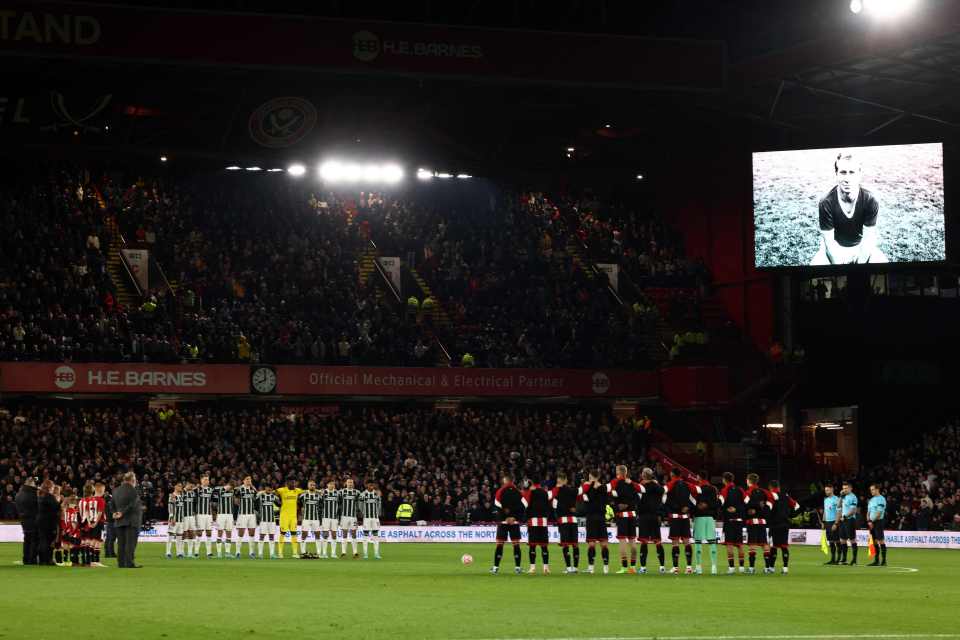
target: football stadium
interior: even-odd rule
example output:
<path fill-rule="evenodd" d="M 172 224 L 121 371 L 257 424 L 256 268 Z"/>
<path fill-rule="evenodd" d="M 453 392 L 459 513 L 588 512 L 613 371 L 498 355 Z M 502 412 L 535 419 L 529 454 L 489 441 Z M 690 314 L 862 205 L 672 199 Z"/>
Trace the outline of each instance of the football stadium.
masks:
<path fill-rule="evenodd" d="M 960 133 L 960 3 L 953 0 L 756 0 L 417 2 L 77 2 L 37 0 L 0 7 L 0 639 L 183 639 L 326 637 L 443 640 L 701 640 L 960 639 L 960 395 L 960 247 L 952 210 L 954 157 Z"/>

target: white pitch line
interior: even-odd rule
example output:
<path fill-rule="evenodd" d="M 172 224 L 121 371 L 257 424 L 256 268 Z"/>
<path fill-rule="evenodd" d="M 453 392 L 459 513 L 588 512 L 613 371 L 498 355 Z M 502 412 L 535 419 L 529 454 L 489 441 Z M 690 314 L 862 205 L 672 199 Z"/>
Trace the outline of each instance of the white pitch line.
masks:
<path fill-rule="evenodd" d="M 777 635 L 727 635 L 705 636 L 667 636 L 663 635 L 649 636 L 601 636 L 579 637 L 565 637 L 495 638 L 481 640 L 932 640 L 955 639 L 960 638 L 960 634 L 813 634 L 809 635 L 801 634 L 779 634 Z"/>

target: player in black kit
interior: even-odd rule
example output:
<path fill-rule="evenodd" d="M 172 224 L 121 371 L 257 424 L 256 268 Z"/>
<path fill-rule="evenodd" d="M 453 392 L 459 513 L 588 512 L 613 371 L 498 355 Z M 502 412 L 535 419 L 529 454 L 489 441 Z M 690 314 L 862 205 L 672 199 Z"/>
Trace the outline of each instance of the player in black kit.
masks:
<path fill-rule="evenodd" d="M 522 503 L 526 511 L 528 530 L 528 543 L 530 564 L 528 574 L 536 574 L 536 549 L 540 547 L 544 575 L 548 575 L 550 571 L 549 564 L 549 535 L 548 522 L 551 510 L 551 497 L 549 492 L 539 484 L 538 478 L 529 478 L 530 486 L 522 496 Z"/>
<path fill-rule="evenodd" d="M 722 475 L 724 484 L 718 496 L 722 507 L 723 519 L 723 535 L 727 553 L 728 565 L 727 574 L 735 574 L 735 568 L 734 549 L 738 553 L 740 574 L 745 572 L 743 547 L 744 539 L 744 491 L 735 485 L 733 472 L 726 472 Z"/>
<path fill-rule="evenodd" d="M 665 573 L 665 555 L 662 543 L 658 512 L 661 507 L 664 489 L 655 479 L 654 472 L 648 468 L 644 468 L 641 473 L 640 494 L 637 510 L 637 541 L 640 545 L 639 556 L 640 565 L 637 572 L 644 575 L 647 571 L 648 544 L 655 544 L 660 573 Z"/>
<path fill-rule="evenodd" d="M 614 506 L 617 526 L 617 536 L 622 566 L 618 573 L 636 573 L 635 567 L 637 558 L 636 549 L 636 507 L 639 496 L 638 486 L 628 477 L 628 468 L 624 465 L 617 465 L 616 470 L 616 478 L 609 483 L 606 488 Z"/>
<path fill-rule="evenodd" d="M 769 527 L 771 540 L 771 547 L 769 555 L 769 565 L 772 572 L 775 568 L 778 549 L 782 557 L 782 573 L 786 575 L 789 571 L 789 536 L 790 518 L 799 510 L 800 506 L 794 499 L 781 489 L 778 481 L 770 480 L 768 484 L 769 492 L 774 498 L 772 507 L 770 511 Z"/>
<path fill-rule="evenodd" d="M 560 539 L 560 544 L 566 566 L 566 573 L 578 573 L 579 559 L 578 529 L 576 519 L 576 511 L 578 496 L 578 490 L 568 485 L 568 478 L 565 472 L 558 472 L 556 485 L 550 495 L 554 511 L 555 510 Z M 571 561 L 571 549 L 572 551 L 572 564 Z"/>
<path fill-rule="evenodd" d="M 691 543 L 691 527 L 690 517 L 691 507 L 696 504 L 694 497 L 700 491 L 696 485 L 683 479 L 682 472 L 676 466 L 670 471 L 671 480 L 666 484 L 663 501 L 666 506 L 669 523 L 669 534 L 672 544 L 672 556 L 673 566 L 670 573 L 679 574 L 680 544 L 684 545 L 686 564 L 685 572 L 689 574 L 693 572 L 692 561 L 693 549 Z"/>
<path fill-rule="evenodd" d="M 506 471 L 502 477 L 502 485 L 495 495 L 495 506 L 500 514 L 501 521 L 497 528 L 497 540 L 493 567 L 490 572 L 497 575 L 503 552 L 503 546 L 508 539 L 512 543 L 515 563 L 515 573 L 521 573 L 521 548 L 520 521 L 523 516 L 523 508 L 522 495 L 514 484 L 513 475 Z"/>
<path fill-rule="evenodd" d="M 605 521 L 607 498 L 605 486 L 599 480 L 599 471 L 591 470 L 588 475 L 588 481 L 580 487 L 578 495 L 580 500 L 585 504 L 586 514 L 586 539 L 588 547 L 588 573 L 594 573 L 596 545 L 600 544 L 603 563 L 603 574 L 609 573 L 609 559 L 608 536 Z"/>

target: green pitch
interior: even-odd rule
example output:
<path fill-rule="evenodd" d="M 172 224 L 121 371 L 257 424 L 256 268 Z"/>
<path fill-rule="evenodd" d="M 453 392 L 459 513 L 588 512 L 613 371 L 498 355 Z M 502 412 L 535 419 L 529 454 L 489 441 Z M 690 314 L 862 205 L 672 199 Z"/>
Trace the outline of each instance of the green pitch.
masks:
<path fill-rule="evenodd" d="M 508 548 L 500 576 L 488 575 L 494 545 L 468 544 L 383 544 L 383 560 L 165 560 L 162 544 L 144 544 L 137 549 L 141 570 L 94 569 L 14 566 L 21 546 L 0 543 L 0 638 L 7 639 L 168 638 L 173 640 L 259 638 L 308 639 L 330 637 L 347 640 L 401 638 L 646 638 L 651 636 L 689 639 L 823 637 L 960 638 L 956 622 L 960 600 L 960 553 L 954 551 L 890 549 L 888 568 L 822 566 L 824 557 L 816 547 L 793 547 L 790 575 L 685 576 L 563 575 L 560 549 L 551 547 L 553 576 L 513 575 L 513 560 Z M 473 554 L 476 563 L 464 567 L 459 560 L 463 553 Z"/>

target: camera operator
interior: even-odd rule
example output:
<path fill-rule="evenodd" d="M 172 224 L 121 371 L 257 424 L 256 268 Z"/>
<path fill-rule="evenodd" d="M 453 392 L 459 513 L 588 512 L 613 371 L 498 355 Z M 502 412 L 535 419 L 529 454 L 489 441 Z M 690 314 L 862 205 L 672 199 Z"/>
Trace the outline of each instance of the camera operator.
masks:
<path fill-rule="evenodd" d="M 35 478 L 27 478 L 20 489 L 15 500 L 23 532 L 23 555 L 22 564 L 27 565 L 36 565 L 38 561 L 38 531 L 37 527 L 38 503 L 38 495 Z"/>

